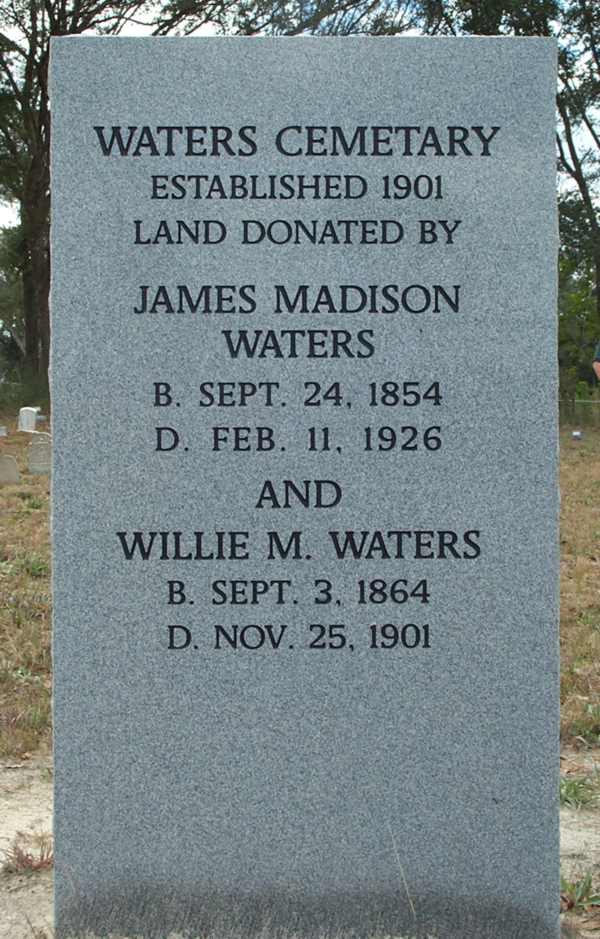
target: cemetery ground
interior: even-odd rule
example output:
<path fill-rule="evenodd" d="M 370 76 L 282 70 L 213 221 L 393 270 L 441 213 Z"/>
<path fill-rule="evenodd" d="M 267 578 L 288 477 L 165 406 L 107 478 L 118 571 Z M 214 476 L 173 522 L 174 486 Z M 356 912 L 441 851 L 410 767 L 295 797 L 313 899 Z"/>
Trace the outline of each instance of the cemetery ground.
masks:
<path fill-rule="evenodd" d="M 0 423 L 8 426 L 8 437 L 0 438 L 0 453 L 16 456 L 22 480 L 16 485 L 0 485 L 0 868 L 0 939 L 48 939 L 51 935 L 52 848 L 50 835 L 52 810 L 50 600 L 49 478 L 27 473 L 28 434 L 16 434 L 16 420 L 0 413 Z M 600 938 L 600 888 L 600 429 L 588 428 L 579 442 L 571 438 L 571 427 L 561 433 L 561 567 L 562 737 L 561 784 L 562 894 L 563 920 L 576 926 L 576 935 Z"/>

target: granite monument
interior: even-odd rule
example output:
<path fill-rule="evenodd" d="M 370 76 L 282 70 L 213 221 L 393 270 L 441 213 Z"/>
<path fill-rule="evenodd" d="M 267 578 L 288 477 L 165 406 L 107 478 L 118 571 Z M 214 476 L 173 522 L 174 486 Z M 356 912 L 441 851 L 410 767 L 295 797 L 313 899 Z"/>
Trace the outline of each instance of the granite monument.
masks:
<path fill-rule="evenodd" d="M 544 38 L 60 38 L 52 43 L 52 330 L 56 847 L 56 913 L 59 938 L 87 930 L 162 938 L 170 928 L 194 937 L 218 929 L 250 936 L 266 927 L 303 935 L 432 935 L 473 939 L 554 939 L 558 935 L 557 372 L 556 360 L 555 45 Z"/>

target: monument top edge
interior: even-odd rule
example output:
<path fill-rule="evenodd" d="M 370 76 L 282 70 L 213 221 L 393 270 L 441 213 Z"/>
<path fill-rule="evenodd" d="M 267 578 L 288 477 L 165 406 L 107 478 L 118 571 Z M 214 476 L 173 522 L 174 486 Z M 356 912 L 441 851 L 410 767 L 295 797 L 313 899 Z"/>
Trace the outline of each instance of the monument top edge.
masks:
<path fill-rule="evenodd" d="M 558 46 L 556 37 L 540 36 L 476 35 L 462 36 L 426 36 L 418 35 L 370 36 L 364 35 L 326 36 L 302 35 L 290 36 L 240 35 L 164 36 L 86 36 L 78 35 L 51 36 L 49 41 L 53 46 L 75 42 L 79 44 L 101 44 L 116 43 L 121 45 L 128 44 L 157 43 L 168 44 L 185 42 L 212 43 L 252 42 L 269 43 L 294 43 L 298 42 L 317 43 L 327 42 L 327 44 L 345 42 L 386 44 L 399 42 L 449 44 L 495 43 L 542 44 L 554 48 Z"/>

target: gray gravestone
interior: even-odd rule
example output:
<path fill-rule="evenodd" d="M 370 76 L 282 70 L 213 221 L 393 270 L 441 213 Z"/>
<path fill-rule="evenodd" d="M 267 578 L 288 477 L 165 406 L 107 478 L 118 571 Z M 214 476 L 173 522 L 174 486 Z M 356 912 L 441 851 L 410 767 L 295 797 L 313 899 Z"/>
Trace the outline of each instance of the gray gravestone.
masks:
<path fill-rule="evenodd" d="M 0 455 L 0 484 L 16 484 L 20 482 L 20 476 L 16 459 L 14 456 L 8 454 Z"/>
<path fill-rule="evenodd" d="M 30 473 L 38 475 L 46 475 L 51 473 L 52 454 L 51 441 L 50 435 L 37 432 L 32 438 L 28 448 L 28 468 Z"/>
<path fill-rule="evenodd" d="M 56 904 L 58 936 L 89 928 L 150 937 L 175 929 L 256 932 L 266 922 L 308 936 L 341 930 L 425 933 L 438 923 L 442 936 L 547 939 L 558 936 L 558 771 L 555 99 L 555 46 L 547 39 L 128 39 L 58 38 L 52 45 L 54 562 L 55 566 Z"/>

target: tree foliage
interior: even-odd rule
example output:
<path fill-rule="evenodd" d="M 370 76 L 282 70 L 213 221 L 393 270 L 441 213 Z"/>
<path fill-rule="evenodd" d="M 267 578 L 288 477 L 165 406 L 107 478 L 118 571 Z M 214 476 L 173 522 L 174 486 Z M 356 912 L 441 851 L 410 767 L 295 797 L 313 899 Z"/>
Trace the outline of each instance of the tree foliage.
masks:
<path fill-rule="evenodd" d="M 16 201 L 20 208 L 23 355 L 30 370 L 39 374 L 47 369 L 49 338 L 49 108 L 47 83 L 50 36 L 89 33 L 117 35 L 138 26 L 151 35 L 192 35 L 209 24 L 219 32 L 231 34 L 395 35 L 407 31 L 438 35 L 555 35 L 559 48 L 559 69 L 557 149 L 561 183 L 560 337 L 562 371 L 570 369 L 579 376 L 586 372 L 592 334 L 600 335 L 600 223 L 597 203 L 600 186 L 600 4 L 595 0 L 311 0 L 164 0 L 160 2 L 106 2 L 102 0 L 0 0 L 0 198 Z"/>
<path fill-rule="evenodd" d="M 600 224 L 599 201 L 600 166 L 600 4 L 594 0 L 474 0 L 424 0 L 422 7 L 425 31 L 434 34 L 543 35 L 556 37 L 558 43 L 557 142 L 558 166 L 560 174 L 560 213 L 561 251 L 559 269 L 559 361 L 564 394 L 570 394 L 571 386 L 579 380 L 590 380 L 592 375 L 590 364 L 594 346 L 600 338 Z"/>
<path fill-rule="evenodd" d="M 559 261 L 558 329 L 561 390 L 564 397 L 571 400 L 575 397 L 577 386 L 594 381 L 591 362 L 600 337 L 596 313 L 594 245 L 583 204 L 577 193 L 564 193 L 559 202 L 561 229 L 561 243 Z"/>
<path fill-rule="evenodd" d="M 224 16 L 228 0 L 207 0 L 202 4 L 179 1 L 160 4 L 145 2 L 106 2 L 102 0 L 0 0 L 0 197 L 17 201 L 20 210 L 22 255 L 21 272 L 23 297 L 24 357 L 27 368 L 34 376 L 47 374 L 50 334 L 49 311 L 50 261 L 49 231 L 50 193 L 49 147 L 50 143 L 50 109 L 48 95 L 48 69 L 50 37 L 90 33 L 119 35 L 130 24 L 148 23 L 155 34 L 162 35 L 175 31 L 185 33 L 197 30 L 217 16 Z"/>
<path fill-rule="evenodd" d="M 23 311 L 22 266 L 23 247 L 20 227 L 0 229 L 0 377 L 18 365 L 24 359 L 24 332 Z"/>

